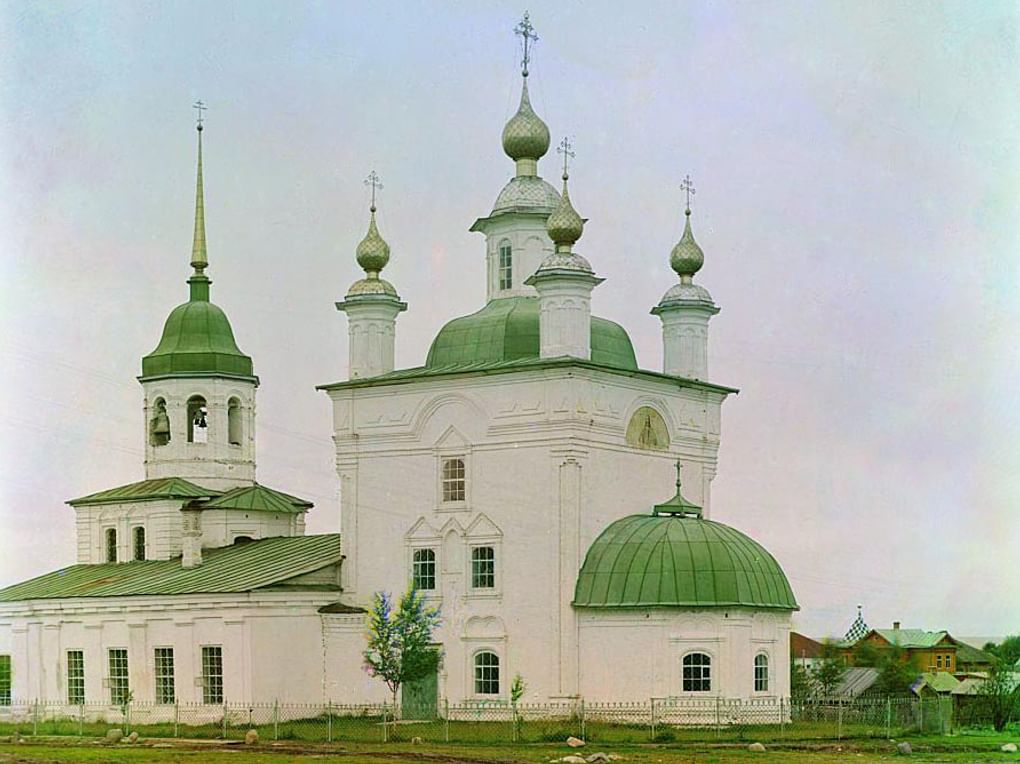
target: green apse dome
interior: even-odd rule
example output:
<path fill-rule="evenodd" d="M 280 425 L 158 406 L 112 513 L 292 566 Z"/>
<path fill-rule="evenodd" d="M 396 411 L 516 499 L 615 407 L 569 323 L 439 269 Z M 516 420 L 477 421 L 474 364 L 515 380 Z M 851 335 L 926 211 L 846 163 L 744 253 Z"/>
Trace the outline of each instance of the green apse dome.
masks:
<path fill-rule="evenodd" d="M 487 364 L 540 357 L 539 320 L 539 298 L 518 296 L 491 300 L 485 307 L 473 314 L 451 320 L 441 329 L 431 345 L 425 366 L 431 368 Z M 637 370 L 637 362 L 632 343 L 626 331 L 614 322 L 593 316 L 591 320 L 591 358 L 593 362 L 622 369 Z"/>
<path fill-rule="evenodd" d="M 174 308 L 166 320 L 161 339 L 156 349 L 142 359 L 142 378 L 169 375 L 202 374 L 254 378 L 252 360 L 238 348 L 228 318 L 222 309 L 208 301 L 208 278 L 195 274 L 189 281 L 192 292 L 190 301 Z"/>
<path fill-rule="evenodd" d="M 787 578 L 775 558 L 757 542 L 740 532 L 723 524 L 703 519 L 698 508 L 697 513 L 632 515 L 611 523 L 590 547 L 577 579 L 573 604 L 583 608 L 735 607 L 764 608 L 790 611 L 799 609 Z"/>

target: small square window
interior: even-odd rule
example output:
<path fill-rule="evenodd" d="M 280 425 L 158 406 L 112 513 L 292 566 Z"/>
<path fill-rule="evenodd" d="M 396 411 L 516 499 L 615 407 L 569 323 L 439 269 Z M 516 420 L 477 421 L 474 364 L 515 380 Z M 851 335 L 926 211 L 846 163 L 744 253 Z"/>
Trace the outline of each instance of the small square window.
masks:
<path fill-rule="evenodd" d="M 444 503 L 451 502 L 464 502 L 466 498 L 466 472 L 464 459 L 460 457 L 443 459 L 441 479 L 442 487 L 442 499 Z"/>
<path fill-rule="evenodd" d="M 471 549 L 471 583 L 473 589 L 490 589 L 495 588 L 495 549 L 490 546 L 482 546 Z"/>

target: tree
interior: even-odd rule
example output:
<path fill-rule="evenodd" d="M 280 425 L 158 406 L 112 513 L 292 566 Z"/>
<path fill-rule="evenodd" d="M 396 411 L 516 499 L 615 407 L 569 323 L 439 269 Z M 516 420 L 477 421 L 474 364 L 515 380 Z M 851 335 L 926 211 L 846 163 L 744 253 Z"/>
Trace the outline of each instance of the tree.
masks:
<path fill-rule="evenodd" d="M 876 692 L 886 695 L 902 695 L 908 693 L 911 686 L 917 679 L 920 672 L 915 658 L 911 657 L 905 649 L 898 645 L 893 645 L 881 650 L 874 667 L 878 669 L 879 674 L 872 688 Z"/>
<path fill-rule="evenodd" d="M 820 662 L 816 665 L 811 673 L 811 679 L 818 693 L 823 696 L 829 696 L 834 694 L 848 668 L 838 648 L 832 642 L 825 642 L 822 649 Z"/>
<path fill-rule="evenodd" d="M 440 623 L 439 610 L 428 605 L 420 592 L 412 587 L 400 598 L 394 613 L 391 595 L 385 592 L 376 592 L 368 618 L 367 648 L 363 654 L 365 669 L 370 675 L 381 678 L 390 690 L 395 713 L 397 694 L 403 684 L 421 679 L 436 671 L 442 659 L 442 651 L 432 644 L 432 632 Z"/>
<path fill-rule="evenodd" d="M 998 657 L 993 665 L 988 677 L 978 688 L 979 702 L 992 721 L 994 729 L 1001 733 L 1011 721 L 1020 719 L 1020 678 L 1012 671 L 1013 663 Z"/>
<path fill-rule="evenodd" d="M 813 693 L 813 685 L 810 674 L 806 667 L 793 660 L 791 663 L 791 697 L 795 700 L 804 700 Z"/>
<path fill-rule="evenodd" d="M 1005 639 L 997 645 L 990 642 L 985 644 L 983 650 L 998 658 L 1009 666 L 1014 666 L 1020 658 L 1020 634 L 1005 637 Z"/>

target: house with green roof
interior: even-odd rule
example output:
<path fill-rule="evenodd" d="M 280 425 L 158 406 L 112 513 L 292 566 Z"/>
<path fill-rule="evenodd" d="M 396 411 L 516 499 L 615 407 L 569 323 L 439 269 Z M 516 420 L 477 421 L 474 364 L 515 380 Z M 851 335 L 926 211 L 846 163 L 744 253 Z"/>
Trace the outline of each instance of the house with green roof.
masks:
<path fill-rule="evenodd" d="M 953 675 L 957 670 L 957 652 L 961 644 L 946 631 L 929 631 L 921 629 L 901 628 L 900 622 L 894 622 L 892 629 L 871 629 L 866 635 L 852 643 L 846 643 L 841 646 L 848 663 L 852 665 L 856 652 L 865 646 L 873 650 L 881 651 L 897 648 L 902 649 L 905 660 L 913 661 L 920 672 L 946 672 Z"/>

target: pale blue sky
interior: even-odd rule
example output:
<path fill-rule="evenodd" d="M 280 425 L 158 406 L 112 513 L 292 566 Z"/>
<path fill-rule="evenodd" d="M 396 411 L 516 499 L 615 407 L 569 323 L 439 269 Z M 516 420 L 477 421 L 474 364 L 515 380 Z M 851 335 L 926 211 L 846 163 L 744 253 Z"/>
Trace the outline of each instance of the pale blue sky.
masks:
<path fill-rule="evenodd" d="M 724 405 L 720 472 L 714 483 L 714 517 L 755 535 L 782 561 L 803 607 L 798 626 L 812 635 L 845 630 L 859 601 L 869 621 L 988 635 L 1020 630 L 1020 408 L 1017 404 L 1020 264 L 1020 7 L 1016 3 L 788 2 L 619 4 L 529 3 L 539 40 L 532 68 L 533 103 L 556 139 L 568 133 L 576 143 L 571 196 L 589 222 L 578 248 L 607 280 L 595 293 L 594 310 L 627 326 L 645 368 L 661 366 L 659 322 L 647 312 L 673 281 L 667 254 L 680 233 L 682 175 L 696 179 L 695 231 L 707 258 L 699 278 L 722 308 L 711 330 L 712 379 L 742 389 Z M 397 324 L 398 365 L 418 365 L 443 321 L 478 308 L 484 299 L 482 240 L 466 228 L 487 211 L 513 169 L 498 141 L 519 91 L 513 28 L 524 7 L 510 3 L 0 3 L 0 248 L 4 280 L 0 437 L 0 585 L 72 562 L 73 514 L 63 500 L 142 477 L 141 357 L 155 346 L 168 310 L 186 298 L 194 178 L 193 100 L 207 101 L 206 202 L 213 293 L 259 373 L 259 472 L 261 481 L 312 499 L 311 531 L 337 529 L 328 400 L 313 387 L 346 376 L 346 326 L 332 305 L 359 275 L 352 253 L 367 224 L 364 177 L 374 167 L 384 179 L 379 226 L 394 250 L 386 275 L 411 306 Z M 548 179 L 559 173 L 549 156 L 539 167 Z"/>

